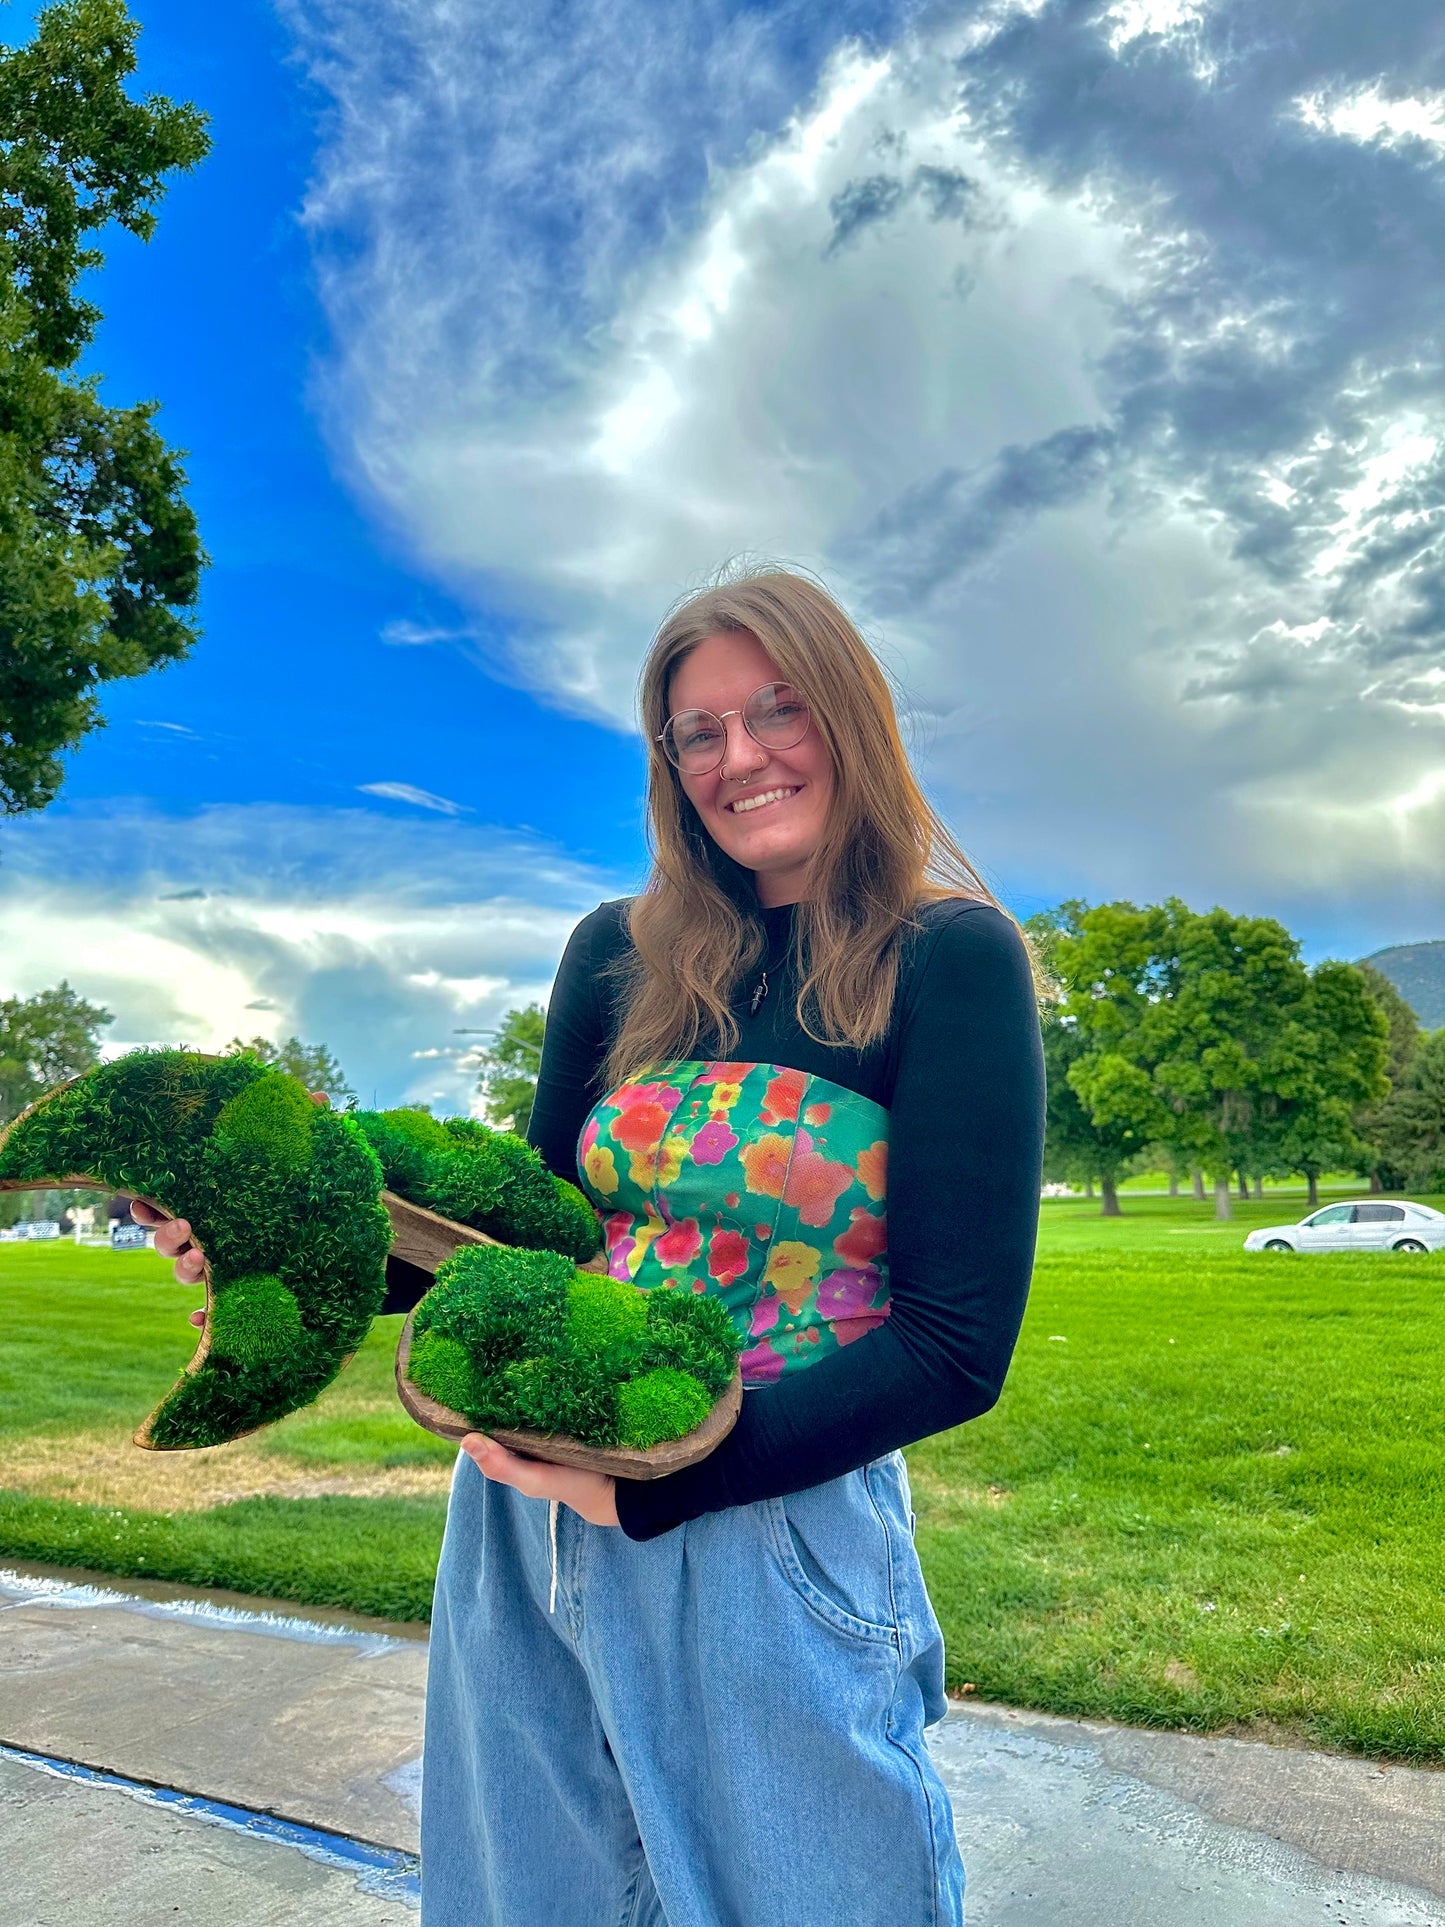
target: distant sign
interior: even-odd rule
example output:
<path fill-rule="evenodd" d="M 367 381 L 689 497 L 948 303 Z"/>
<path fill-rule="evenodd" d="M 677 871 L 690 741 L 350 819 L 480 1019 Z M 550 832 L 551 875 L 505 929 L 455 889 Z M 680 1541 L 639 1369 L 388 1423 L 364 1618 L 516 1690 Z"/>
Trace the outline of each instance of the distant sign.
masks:
<path fill-rule="evenodd" d="M 61 1234 L 61 1226 L 57 1220 L 36 1220 L 22 1226 L 22 1235 L 30 1240 L 42 1240 L 57 1239 Z"/>
<path fill-rule="evenodd" d="M 117 1220 L 111 1224 L 110 1241 L 112 1250 L 136 1249 L 145 1248 L 148 1242 L 147 1229 L 139 1224 L 125 1222 Z"/>

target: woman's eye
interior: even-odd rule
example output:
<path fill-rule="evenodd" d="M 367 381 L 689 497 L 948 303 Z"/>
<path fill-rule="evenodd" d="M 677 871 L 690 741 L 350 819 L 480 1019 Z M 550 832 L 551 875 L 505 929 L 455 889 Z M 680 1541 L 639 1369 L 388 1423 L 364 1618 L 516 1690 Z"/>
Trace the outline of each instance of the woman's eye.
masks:
<path fill-rule="evenodd" d="M 698 750 L 712 748 L 719 741 L 719 732 L 715 729 L 705 726 L 698 726 L 684 732 L 681 739 L 683 748 L 687 750 Z"/>

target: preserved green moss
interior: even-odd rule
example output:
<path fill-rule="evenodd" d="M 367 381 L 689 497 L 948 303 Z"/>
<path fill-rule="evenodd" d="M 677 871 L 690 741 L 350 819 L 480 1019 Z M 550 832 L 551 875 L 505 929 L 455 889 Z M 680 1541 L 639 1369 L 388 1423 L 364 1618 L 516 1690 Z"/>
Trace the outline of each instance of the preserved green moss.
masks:
<path fill-rule="evenodd" d="M 200 1364 L 183 1376 L 153 1414 L 143 1434 L 156 1447 L 217 1445 L 313 1401 L 364 1338 L 382 1301 L 391 1225 L 379 1200 L 382 1170 L 364 1135 L 347 1116 L 314 1105 L 301 1083 L 243 1052 L 215 1060 L 185 1051 L 138 1051 L 97 1068 L 55 1093 L 15 1123 L 0 1146 L 0 1182 L 45 1184 L 62 1177 L 85 1176 L 108 1188 L 139 1195 L 188 1220 L 211 1268 L 210 1343 Z"/>
<path fill-rule="evenodd" d="M 416 1309 L 408 1376 L 417 1387 L 483 1429 L 514 1427 L 567 1436 L 589 1446 L 650 1445 L 683 1436 L 700 1424 L 732 1379 L 743 1342 L 727 1312 L 717 1301 L 687 1290 L 640 1289 L 624 1281 L 580 1271 L 556 1253 L 474 1245 L 456 1252 L 438 1271 L 436 1284 Z"/>
<path fill-rule="evenodd" d="M 387 1187 L 410 1201 L 483 1232 L 505 1244 L 560 1252 L 582 1263 L 601 1250 L 601 1234 L 595 1213 L 577 1188 L 548 1172 L 537 1152 L 512 1133 L 494 1131 L 479 1120 L 469 1118 L 435 1119 L 425 1112 L 407 1109 L 352 1114 L 379 1158 Z"/>
<path fill-rule="evenodd" d="M 663 1441 L 680 1437 L 703 1422 L 713 1402 L 696 1378 L 684 1371 L 662 1368 L 648 1372 L 618 1388 L 619 1443 L 642 1450 Z"/>

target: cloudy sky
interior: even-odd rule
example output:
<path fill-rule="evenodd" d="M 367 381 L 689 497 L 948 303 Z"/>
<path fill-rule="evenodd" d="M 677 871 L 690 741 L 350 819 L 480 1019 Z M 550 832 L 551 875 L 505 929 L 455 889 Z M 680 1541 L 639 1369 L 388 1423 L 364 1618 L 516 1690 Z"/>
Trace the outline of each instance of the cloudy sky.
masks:
<path fill-rule="evenodd" d="M 142 0 L 142 85 L 194 98 L 214 116 L 215 155 L 172 194 L 150 248 L 118 242 L 100 285 L 108 319 L 94 359 L 115 401 L 153 393 L 188 461 L 209 552 L 205 639 L 187 664 L 108 694 L 109 729 L 74 756 L 62 804 L 0 829 L 0 994 L 68 978 L 115 1010 L 117 1043 L 301 1032 L 336 1049 L 365 1099 L 465 1102 L 474 1037 L 511 1004 L 541 996 L 576 915 L 644 873 L 632 697 L 642 649 L 666 604 L 729 557 L 752 553 L 820 571 L 855 613 L 894 677 L 913 747 L 936 800 L 1008 903 L 1023 914 L 1066 895 L 1186 898 L 1284 918 L 1314 958 L 1445 934 L 1445 443 L 1441 442 L 1445 64 L 1437 1 L 1031 0 L 999 5 L 445 0 L 246 0 L 218 9 Z"/>

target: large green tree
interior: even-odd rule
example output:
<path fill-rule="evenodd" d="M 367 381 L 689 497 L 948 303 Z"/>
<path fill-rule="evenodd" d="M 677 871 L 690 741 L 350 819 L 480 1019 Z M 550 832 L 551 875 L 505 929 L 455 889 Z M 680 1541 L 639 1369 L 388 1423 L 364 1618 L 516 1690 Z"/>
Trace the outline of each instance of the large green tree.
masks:
<path fill-rule="evenodd" d="M 478 1087 L 483 1096 L 487 1121 L 523 1134 L 527 1129 L 536 1092 L 545 1022 L 545 1007 L 532 1003 L 523 1008 L 506 1012 L 490 1043 L 481 1053 Z"/>
<path fill-rule="evenodd" d="M 338 1061 L 324 1044 L 306 1045 L 293 1036 L 278 1044 L 261 1036 L 248 1041 L 236 1037 L 227 1048 L 228 1052 L 248 1051 L 261 1061 L 297 1077 L 309 1091 L 325 1093 L 334 1103 L 355 1102 L 356 1093 L 347 1080 Z"/>
<path fill-rule="evenodd" d="M 1359 1152 L 1356 1168 L 1369 1178 L 1372 1189 L 1398 1188 L 1404 1181 L 1399 1169 L 1390 1163 L 1384 1145 L 1387 1129 L 1383 1112 L 1393 1094 L 1407 1087 L 1417 1050 L 1425 1036 L 1414 1011 L 1390 979 L 1367 962 L 1355 965 L 1371 998 L 1388 1023 L 1386 1069 L 1389 1091 L 1383 1100 L 1366 1104 L 1355 1116 L 1354 1126 Z"/>
<path fill-rule="evenodd" d="M 1389 1174 L 1388 1185 L 1391 1189 L 1433 1191 L 1445 1190 L 1445 1027 L 1424 1034 L 1402 1082 L 1379 1108 L 1377 1123 L 1380 1162 Z"/>
<path fill-rule="evenodd" d="M 26 1000 L 0 998 L 0 1124 L 9 1121 L 53 1086 L 93 1067 L 98 1060 L 100 1031 L 113 1021 L 111 1013 L 77 995 L 65 981 Z"/>
<path fill-rule="evenodd" d="M 205 117 L 193 105 L 127 94 L 139 29 L 121 0 L 57 0 L 41 10 L 29 42 L 0 49 L 0 815 L 41 808 L 54 798 L 62 779 L 60 755 L 101 722 L 95 687 L 112 679 L 132 677 L 184 655 L 194 642 L 202 553 L 179 459 L 154 428 L 155 401 L 115 409 L 100 401 L 99 376 L 74 373 L 102 318 L 80 285 L 104 260 L 92 238 L 112 223 L 143 241 L 151 236 L 167 175 L 196 166 L 209 148 Z"/>
<path fill-rule="evenodd" d="M 1324 1164 L 1348 1159 L 1354 1151 L 1353 1113 L 1384 1093 L 1385 1024 L 1357 970 L 1332 962 L 1308 972 L 1288 931 L 1274 919 L 1238 917 L 1218 907 L 1201 915 L 1176 898 L 1159 905 L 1107 904 L 1086 909 L 1053 937 L 1051 955 L 1062 987 L 1061 1020 L 1074 1028 L 1075 1044 L 1065 1073 L 1109 1166 L 1101 1164 L 1107 1212 L 1119 1170 L 1150 1143 L 1158 1147 L 1176 1170 L 1203 1167 L 1213 1178 L 1218 1216 L 1231 1216 L 1230 1176 L 1301 1170 L 1313 1184 Z"/>

